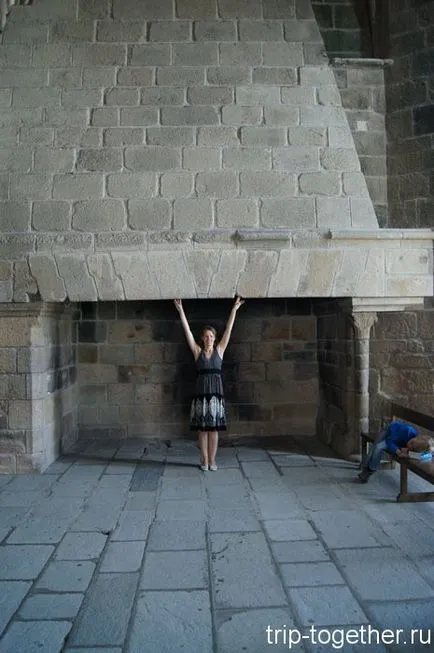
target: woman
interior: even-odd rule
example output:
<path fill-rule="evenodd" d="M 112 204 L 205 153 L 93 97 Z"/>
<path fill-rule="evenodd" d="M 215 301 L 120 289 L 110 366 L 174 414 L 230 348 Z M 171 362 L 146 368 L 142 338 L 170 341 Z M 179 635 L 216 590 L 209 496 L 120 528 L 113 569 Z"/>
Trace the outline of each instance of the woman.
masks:
<path fill-rule="evenodd" d="M 181 321 L 188 344 L 195 358 L 198 375 L 196 382 L 196 392 L 192 402 L 190 420 L 191 429 L 198 431 L 201 460 L 200 467 L 202 471 L 217 471 L 217 466 L 215 460 L 218 444 L 218 431 L 226 430 L 226 416 L 221 373 L 223 356 L 229 341 L 237 311 L 244 301 L 237 296 L 221 339 L 216 346 L 216 330 L 208 325 L 203 328 L 201 335 L 201 346 L 195 342 L 183 308 L 181 299 L 173 300 L 180 315 Z"/>

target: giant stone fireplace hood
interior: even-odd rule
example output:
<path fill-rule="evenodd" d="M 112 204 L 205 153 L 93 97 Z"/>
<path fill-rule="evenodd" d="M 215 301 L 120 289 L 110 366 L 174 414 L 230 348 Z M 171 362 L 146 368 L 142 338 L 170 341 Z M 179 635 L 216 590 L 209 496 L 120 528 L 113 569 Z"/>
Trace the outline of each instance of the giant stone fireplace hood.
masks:
<path fill-rule="evenodd" d="M 309 2 L 293 2 L 224 0 L 201 3 L 182 0 L 173 3 L 145 0 L 129 6 L 137 22 L 149 20 L 147 36 L 135 45 L 78 42 L 61 44 L 74 66 L 88 66 L 106 54 L 117 71 L 125 72 L 117 103 L 140 101 L 135 114 L 129 107 L 117 109 L 124 122 L 104 122 L 104 141 L 85 146 L 81 141 L 73 145 L 72 165 L 47 173 L 11 175 L 6 205 L 25 199 L 37 204 L 39 225 L 47 223 L 59 211 L 57 231 L 25 228 L 18 234 L 8 227 L 2 237 L 2 301 L 22 302 L 37 297 L 50 302 L 230 297 L 237 293 L 246 297 L 352 297 L 354 306 L 384 308 L 418 303 L 433 293 L 432 230 L 380 230 L 332 69 L 325 61 L 322 39 Z M 65 155 L 57 133 L 73 118 L 74 128 L 90 138 L 100 127 L 93 106 L 73 110 L 74 92 L 60 74 L 50 87 L 33 95 L 31 112 L 12 107 L 2 109 L 3 121 L 36 121 L 33 126 L 53 129 L 57 135 L 50 156 Z M 40 73 L 50 52 L 34 44 L 20 48 L 27 69 Z M 106 137 L 123 125 L 141 134 L 141 143 L 107 143 Z M 39 1 L 21 11 L 35 12 L 35 21 L 56 19 L 55 3 Z M 88 101 L 100 108 L 114 93 L 101 80 Z M 75 21 L 76 1 L 58 1 L 61 18 Z M 114 20 L 107 15 L 103 29 L 124 19 L 122 2 L 116 2 Z M 70 102 L 60 109 L 50 109 L 48 101 Z M 153 122 L 137 125 L 137 116 L 151 117 Z M 0 58 L 10 56 L 4 44 L 0 46 Z M 186 24 L 194 25 L 194 31 L 185 32 Z"/>
<path fill-rule="evenodd" d="M 352 297 L 354 306 L 374 310 L 385 310 L 423 302 L 423 298 L 433 295 L 432 230 L 378 230 L 287 231 L 241 230 L 236 232 L 154 233 L 149 235 L 149 241 L 137 250 L 115 250 L 90 253 L 74 253 L 34 254 L 29 257 L 31 274 L 42 298 L 48 301 L 85 301 L 166 299 L 180 296 L 186 298 L 224 298 L 238 294 L 245 297 Z"/>

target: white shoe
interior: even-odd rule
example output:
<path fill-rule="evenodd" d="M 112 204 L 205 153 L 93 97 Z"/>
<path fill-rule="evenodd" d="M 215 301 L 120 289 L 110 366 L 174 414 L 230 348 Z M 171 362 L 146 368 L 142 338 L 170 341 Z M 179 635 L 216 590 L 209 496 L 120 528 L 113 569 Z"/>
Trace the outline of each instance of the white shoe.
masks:
<path fill-rule="evenodd" d="M 205 472 L 206 471 L 208 471 L 208 466 L 206 465 L 200 465 L 200 469 Z"/>
<path fill-rule="evenodd" d="M 209 468 L 210 471 L 217 471 L 218 468 L 217 465 L 213 464 L 215 465 L 210 465 Z"/>

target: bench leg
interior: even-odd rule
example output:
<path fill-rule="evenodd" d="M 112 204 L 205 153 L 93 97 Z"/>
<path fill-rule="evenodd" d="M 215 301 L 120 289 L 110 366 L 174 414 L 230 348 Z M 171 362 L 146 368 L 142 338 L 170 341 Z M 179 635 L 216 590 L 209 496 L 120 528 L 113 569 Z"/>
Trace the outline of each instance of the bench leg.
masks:
<path fill-rule="evenodd" d="M 400 492 L 397 498 L 397 502 L 419 502 L 434 501 L 434 492 L 428 492 L 408 493 L 408 468 L 406 463 L 400 460 Z"/>
<path fill-rule="evenodd" d="M 400 469 L 400 494 L 403 495 L 408 494 L 408 468 L 405 462 L 401 462 Z"/>

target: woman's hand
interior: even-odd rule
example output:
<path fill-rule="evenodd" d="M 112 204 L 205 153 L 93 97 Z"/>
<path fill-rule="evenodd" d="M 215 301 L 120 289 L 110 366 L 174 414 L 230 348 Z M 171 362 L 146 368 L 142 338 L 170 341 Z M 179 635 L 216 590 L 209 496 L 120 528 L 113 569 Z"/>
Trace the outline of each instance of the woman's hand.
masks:
<path fill-rule="evenodd" d="M 234 303 L 233 307 L 235 310 L 236 312 L 240 307 L 241 305 L 245 303 L 245 300 L 238 296 L 237 296 Z"/>
<path fill-rule="evenodd" d="M 177 310 L 180 312 L 183 310 L 182 304 L 182 300 L 180 299 L 174 299 L 174 303 Z"/>

